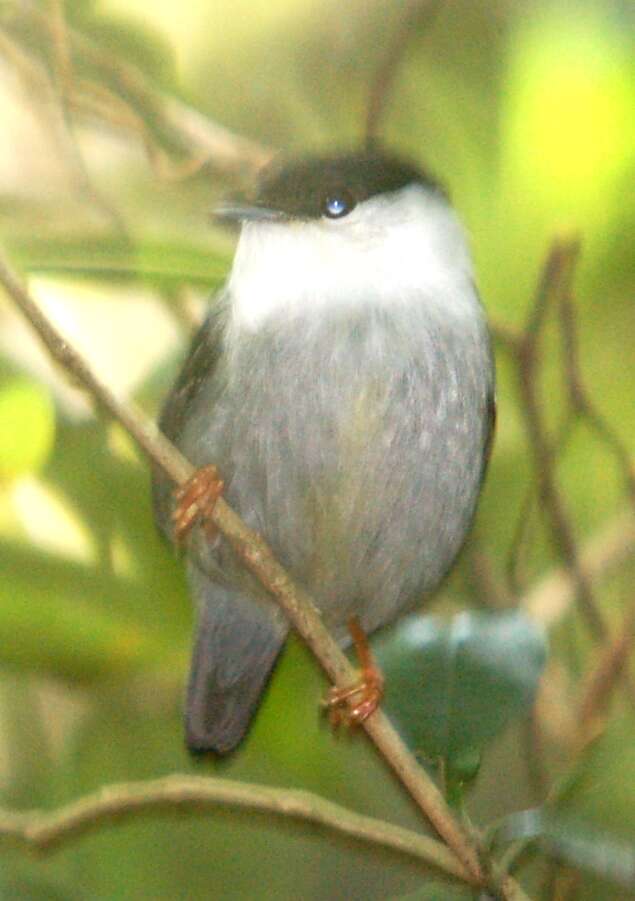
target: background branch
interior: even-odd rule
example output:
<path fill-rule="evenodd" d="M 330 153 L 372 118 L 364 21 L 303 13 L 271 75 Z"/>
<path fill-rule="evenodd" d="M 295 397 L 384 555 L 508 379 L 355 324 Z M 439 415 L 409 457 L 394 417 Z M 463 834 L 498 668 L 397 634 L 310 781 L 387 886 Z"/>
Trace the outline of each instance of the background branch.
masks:
<path fill-rule="evenodd" d="M 602 726 L 615 688 L 627 665 L 635 640 L 635 604 L 631 603 L 624 616 L 623 621 L 615 637 L 610 640 L 601 648 L 598 660 L 587 676 L 582 687 L 578 714 L 580 735 L 582 744 L 595 735 Z"/>
<path fill-rule="evenodd" d="M 393 39 L 382 62 L 378 67 L 370 88 L 366 112 L 365 135 L 366 144 L 369 146 L 376 142 L 390 97 L 399 66 L 406 52 L 408 45 L 417 34 L 430 27 L 443 4 L 443 0 L 408 0 L 404 12 Z"/>
<path fill-rule="evenodd" d="M 579 253 L 579 240 L 572 238 L 554 242 L 544 266 L 535 302 L 531 310 L 525 331 L 518 349 L 518 385 L 534 460 L 539 496 L 549 520 L 553 538 L 560 549 L 575 583 L 580 608 L 595 636 L 604 640 L 608 633 L 607 625 L 597 603 L 587 577 L 580 564 L 575 537 L 565 503 L 556 485 L 554 447 L 548 436 L 543 413 L 537 393 L 537 368 L 539 360 L 538 341 L 543 323 L 551 302 L 557 302 L 563 293 L 568 293 Z"/>
<path fill-rule="evenodd" d="M 470 881 L 470 875 L 445 845 L 427 836 L 360 814 L 306 791 L 274 788 L 221 778 L 172 775 L 154 780 L 110 785 L 54 811 L 12 811 L 0 808 L 0 839 L 22 841 L 40 850 L 48 850 L 105 823 L 144 812 L 177 807 L 191 809 L 229 807 L 268 812 L 321 825 L 331 831 L 399 852 L 458 879 Z"/>
<path fill-rule="evenodd" d="M 253 173 L 272 158 L 273 151 L 226 128 L 185 103 L 157 89 L 137 66 L 102 48 L 86 35 L 64 22 L 64 40 L 67 55 L 88 62 L 92 68 L 101 70 L 115 86 L 111 95 L 117 103 L 105 102 L 106 94 L 100 89 L 97 107 L 98 118 L 119 128 L 125 127 L 136 133 L 143 143 L 151 160 L 156 163 L 159 157 L 159 144 L 166 143 L 188 155 L 197 167 L 210 162 L 217 171 L 233 174 Z M 31 31 L 56 50 L 59 44 L 51 40 L 51 18 L 48 11 L 27 0 L 7 11 L 4 20 L 7 25 Z M 95 111 L 95 82 L 78 79 L 67 69 L 63 82 L 63 106 Z M 165 141 L 159 141 L 146 124 L 147 118 L 152 118 Z M 66 152 L 78 164 L 79 150 L 66 148 Z M 54 89 L 50 83 L 45 87 L 48 94 Z M 120 110 L 128 110 L 123 117 Z"/>
<path fill-rule="evenodd" d="M 635 551 L 635 518 L 629 509 L 624 511 L 613 519 L 596 534 L 584 543 L 579 554 L 579 564 L 590 582 L 594 583 L 607 576 L 632 556 Z M 548 573 L 520 599 L 520 603 L 527 613 L 549 630 L 569 611 L 576 599 L 577 591 L 577 584 L 568 566 L 561 566 Z"/>

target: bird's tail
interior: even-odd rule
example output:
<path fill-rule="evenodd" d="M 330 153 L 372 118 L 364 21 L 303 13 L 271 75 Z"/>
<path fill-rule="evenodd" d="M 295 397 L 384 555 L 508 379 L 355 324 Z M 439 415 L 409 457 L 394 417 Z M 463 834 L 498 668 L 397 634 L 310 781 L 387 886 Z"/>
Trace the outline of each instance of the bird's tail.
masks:
<path fill-rule="evenodd" d="M 186 702 L 186 743 L 192 752 L 214 751 L 219 754 L 229 753 L 241 742 L 248 730 L 269 677 L 284 643 L 288 628 L 275 608 L 245 597 L 235 590 L 214 584 L 196 565 L 190 565 L 188 572 L 193 594 L 198 606 L 198 620 Z"/>

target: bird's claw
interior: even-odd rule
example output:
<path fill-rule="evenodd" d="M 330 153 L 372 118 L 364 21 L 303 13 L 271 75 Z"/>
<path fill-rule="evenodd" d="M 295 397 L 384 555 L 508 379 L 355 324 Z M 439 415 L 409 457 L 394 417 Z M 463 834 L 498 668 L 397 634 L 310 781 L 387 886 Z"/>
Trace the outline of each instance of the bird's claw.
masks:
<path fill-rule="evenodd" d="M 203 521 L 209 538 L 213 538 L 215 534 L 215 527 L 211 519 L 216 503 L 224 489 L 224 482 L 220 479 L 217 467 L 211 464 L 199 469 L 182 485 L 177 488 L 174 492 L 176 503 L 172 516 L 175 540 L 179 545 L 183 542 L 197 521 Z"/>
<path fill-rule="evenodd" d="M 335 728 L 344 725 L 351 727 L 362 723 L 375 712 L 382 700 L 384 687 L 384 677 L 372 657 L 366 636 L 358 620 L 355 618 L 348 624 L 361 665 L 360 680 L 346 687 L 332 686 L 321 705 L 328 710 L 330 724 Z"/>
<path fill-rule="evenodd" d="M 334 729 L 342 725 L 352 727 L 362 723 L 376 711 L 383 697 L 383 679 L 380 672 L 376 670 L 376 675 L 369 679 L 369 673 L 364 673 L 359 682 L 345 688 L 332 687 L 323 702 L 323 706 L 328 709 L 329 720 Z M 359 698 L 353 704 L 353 698 Z"/>

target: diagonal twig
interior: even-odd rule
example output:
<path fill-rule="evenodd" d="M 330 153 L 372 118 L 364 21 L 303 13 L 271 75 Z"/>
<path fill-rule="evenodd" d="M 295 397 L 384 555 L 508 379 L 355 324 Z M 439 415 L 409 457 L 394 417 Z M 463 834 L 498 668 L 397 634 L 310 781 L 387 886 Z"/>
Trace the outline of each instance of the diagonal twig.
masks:
<path fill-rule="evenodd" d="M 559 548 L 575 583 L 580 607 L 594 635 L 604 641 L 608 634 L 607 625 L 594 596 L 587 576 L 580 562 L 575 538 L 565 504 L 556 484 L 554 446 L 549 438 L 538 394 L 537 368 L 539 360 L 538 342 L 543 324 L 551 302 L 558 301 L 563 292 L 568 292 L 579 250 L 579 242 L 576 238 L 557 240 L 553 243 L 544 266 L 534 304 L 531 310 L 522 339 L 518 347 L 518 384 L 531 447 L 533 451 L 539 496 L 548 517 L 554 541 Z"/>
<path fill-rule="evenodd" d="M 66 23 L 65 38 L 70 52 L 108 75 L 122 102 L 128 104 L 138 116 L 138 120 L 149 118 L 156 123 L 166 142 L 176 146 L 195 160 L 206 159 L 219 171 L 230 173 L 252 173 L 270 160 L 273 154 L 272 150 L 231 131 L 180 100 L 158 90 L 139 68 L 104 49 L 84 33 Z M 7 22 L 40 34 L 46 41 L 50 40 L 50 16 L 31 0 L 25 0 L 7 16 Z M 143 129 L 142 138 L 147 147 L 150 131 Z M 74 80 L 66 86 L 70 94 L 75 84 Z M 146 116 L 139 115 L 141 109 Z"/>
<path fill-rule="evenodd" d="M 635 604 L 631 603 L 624 616 L 622 624 L 615 637 L 608 641 L 601 651 L 595 666 L 589 673 L 582 686 L 581 697 L 578 707 L 578 721 L 582 744 L 594 734 L 604 717 L 617 684 L 624 672 L 635 643 Z"/>
<path fill-rule="evenodd" d="M 420 21 L 425 28 L 430 26 L 443 3 L 443 0 L 408 0 L 401 22 L 382 62 L 378 67 L 371 85 L 366 113 L 365 132 L 365 140 L 368 147 L 375 143 L 399 66 L 409 43 L 416 32 Z"/>
<path fill-rule="evenodd" d="M 612 454 L 621 472 L 633 511 L 635 512 L 635 468 L 630 451 L 593 402 L 582 378 L 581 372 L 579 343 L 572 298 L 570 290 L 564 290 L 561 295 L 558 313 L 563 346 L 563 365 L 565 385 L 574 415 L 585 420 Z"/>
<path fill-rule="evenodd" d="M 624 473 L 627 489 L 633 501 L 635 486 L 632 465 L 626 449 L 592 405 L 585 392 L 579 372 L 577 340 L 571 303 L 573 274 L 579 251 L 579 240 L 574 237 L 554 241 L 546 259 L 533 306 L 529 314 L 525 329 L 516 347 L 518 384 L 531 447 L 533 451 L 538 490 L 553 538 L 561 553 L 574 586 L 577 603 L 595 639 L 607 648 L 597 679 L 589 689 L 592 700 L 583 702 L 583 711 L 587 718 L 605 692 L 614 685 L 619 675 L 623 675 L 627 697 L 632 707 L 635 703 L 635 684 L 625 664 L 632 645 L 620 637 L 614 642 L 611 638 L 605 616 L 597 602 L 589 574 L 580 553 L 573 525 L 556 480 L 557 453 L 558 443 L 549 437 L 544 414 L 539 401 L 537 370 L 541 332 L 550 306 L 555 305 L 559 314 L 564 347 L 564 366 L 565 382 L 574 413 L 586 417 L 614 454 Z M 569 432 L 570 418 L 565 421 L 564 436 Z"/>
<path fill-rule="evenodd" d="M 635 519 L 630 510 L 626 509 L 615 517 L 583 545 L 579 555 L 579 560 L 587 578 L 591 584 L 608 575 L 635 553 Z M 551 571 L 526 593 L 519 603 L 527 613 L 548 629 L 553 627 L 563 618 L 576 598 L 576 583 L 568 567 L 563 565 Z"/>

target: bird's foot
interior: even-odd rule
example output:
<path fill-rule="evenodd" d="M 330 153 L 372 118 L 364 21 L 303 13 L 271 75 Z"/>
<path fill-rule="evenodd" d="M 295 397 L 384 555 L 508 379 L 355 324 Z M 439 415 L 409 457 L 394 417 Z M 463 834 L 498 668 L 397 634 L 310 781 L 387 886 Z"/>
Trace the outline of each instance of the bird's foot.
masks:
<path fill-rule="evenodd" d="M 335 728 L 341 725 L 354 726 L 362 723 L 375 712 L 383 697 L 384 681 L 383 675 L 372 656 L 366 635 L 358 620 L 355 616 L 349 623 L 349 628 L 361 666 L 360 681 L 343 688 L 333 686 L 321 704 L 328 710 L 330 723 Z"/>
<path fill-rule="evenodd" d="M 199 469 L 182 485 L 177 488 L 174 493 L 176 502 L 175 508 L 172 514 L 175 541 L 179 544 L 183 542 L 197 521 L 202 521 L 209 537 L 215 537 L 216 531 L 211 518 L 217 501 L 224 489 L 224 482 L 220 479 L 217 467 L 211 464 Z"/>

